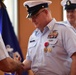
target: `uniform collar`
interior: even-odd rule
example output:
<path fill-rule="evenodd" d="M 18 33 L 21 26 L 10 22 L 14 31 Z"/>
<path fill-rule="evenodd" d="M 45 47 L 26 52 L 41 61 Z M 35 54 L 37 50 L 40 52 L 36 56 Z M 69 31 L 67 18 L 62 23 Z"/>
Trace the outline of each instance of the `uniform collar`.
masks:
<path fill-rule="evenodd" d="M 75 33 L 76 33 L 76 28 L 75 28 L 70 24 L 68 20 L 66 22 L 67 26 L 71 28 L 71 30 L 72 28 Z"/>
<path fill-rule="evenodd" d="M 35 31 L 35 35 L 38 36 L 44 34 L 49 30 L 53 30 L 54 26 L 56 22 L 57 21 L 53 18 L 51 22 L 45 27 L 43 33 L 37 28 Z"/>
<path fill-rule="evenodd" d="M 53 30 L 54 26 L 56 22 L 55 18 L 51 19 L 53 20 L 46 26 L 51 30 Z"/>
<path fill-rule="evenodd" d="M 44 29 L 44 31 L 42 32 L 38 29 L 35 30 L 35 36 L 43 35 L 50 29 L 46 26 Z"/>

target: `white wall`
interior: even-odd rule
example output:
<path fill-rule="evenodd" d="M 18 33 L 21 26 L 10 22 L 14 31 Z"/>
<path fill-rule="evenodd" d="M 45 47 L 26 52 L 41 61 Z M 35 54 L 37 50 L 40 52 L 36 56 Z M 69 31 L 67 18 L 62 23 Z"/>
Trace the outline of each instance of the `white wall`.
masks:
<path fill-rule="evenodd" d="M 19 29 L 17 29 L 18 27 L 17 28 L 18 24 L 17 16 L 18 18 L 17 13 L 17 0 L 4 0 L 5 5 L 6 5 L 9 16 L 13 26 L 14 26 L 14 29 L 17 36 L 18 32 L 17 30 Z"/>

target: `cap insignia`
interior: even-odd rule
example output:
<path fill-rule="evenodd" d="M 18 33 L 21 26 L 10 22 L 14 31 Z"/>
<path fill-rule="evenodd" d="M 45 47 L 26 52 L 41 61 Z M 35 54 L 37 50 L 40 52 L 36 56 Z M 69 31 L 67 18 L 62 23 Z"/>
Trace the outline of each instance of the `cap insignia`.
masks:
<path fill-rule="evenodd" d="M 70 5 L 71 3 L 71 1 L 69 0 L 66 2 L 66 5 Z"/>
<path fill-rule="evenodd" d="M 44 6 L 41 7 L 44 8 Z"/>

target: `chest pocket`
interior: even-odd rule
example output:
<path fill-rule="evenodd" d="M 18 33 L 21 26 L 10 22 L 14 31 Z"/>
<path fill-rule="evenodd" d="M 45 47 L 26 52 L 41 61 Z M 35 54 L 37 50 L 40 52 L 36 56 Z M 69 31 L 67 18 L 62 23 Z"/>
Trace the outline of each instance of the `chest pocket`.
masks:
<path fill-rule="evenodd" d="M 28 46 L 28 53 L 30 57 L 31 61 L 33 61 L 33 59 L 35 56 L 36 50 L 37 42 L 33 41 L 35 42 L 30 42 Z"/>
<path fill-rule="evenodd" d="M 29 43 L 28 49 L 33 48 L 37 45 L 37 42 L 33 42 Z"/>

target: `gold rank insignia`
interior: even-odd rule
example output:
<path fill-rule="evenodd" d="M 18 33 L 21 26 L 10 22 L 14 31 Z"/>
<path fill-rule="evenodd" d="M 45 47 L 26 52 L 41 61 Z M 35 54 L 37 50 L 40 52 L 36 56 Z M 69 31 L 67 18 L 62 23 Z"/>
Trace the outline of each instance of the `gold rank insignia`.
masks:
<path fill-rule="evenodd" d="M 58 34 L 57 30 L 53 30 L 48 36 L 48 38 L 55 38 L 59 35 Z"/>

